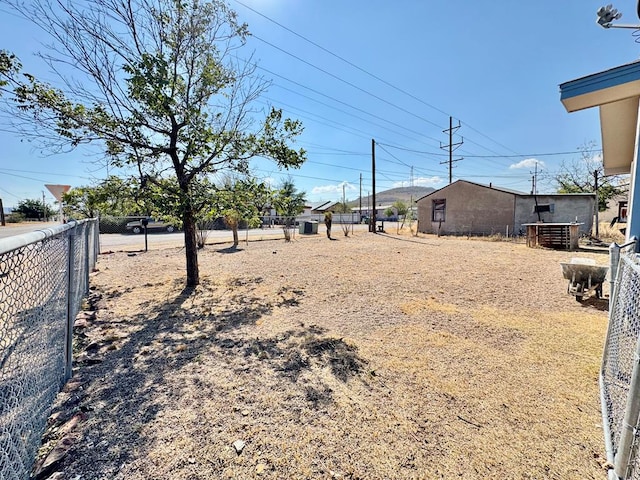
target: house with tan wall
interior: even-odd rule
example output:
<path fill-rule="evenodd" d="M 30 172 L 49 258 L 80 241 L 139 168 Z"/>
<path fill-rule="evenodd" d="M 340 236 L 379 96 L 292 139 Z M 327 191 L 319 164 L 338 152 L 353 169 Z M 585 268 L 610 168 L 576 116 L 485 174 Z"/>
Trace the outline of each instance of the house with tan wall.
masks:
<path fill-rule="evenodd" d="M 488 235 L 497 234 L 510 235 L 524 230 L 523 224 L 539 222 L 552 223 L 580 223 L 580 231 L 587 234 L 592 230 L 594 210 L 596 203 L 595 194 L 529 194 L 463 180 L 458 180 L 417 200 L 418 220 L 418 229 L 423 233 Z"/>

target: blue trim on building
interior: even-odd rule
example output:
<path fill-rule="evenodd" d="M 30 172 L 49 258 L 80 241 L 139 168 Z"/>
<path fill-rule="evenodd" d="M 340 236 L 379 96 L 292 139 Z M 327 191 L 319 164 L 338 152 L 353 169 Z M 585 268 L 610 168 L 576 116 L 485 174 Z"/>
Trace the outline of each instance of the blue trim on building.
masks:
<path fill-rule="evenodd" d="M 626 229 L 626 239 L 627 241 L 634 237 L 640 239 L 640 177 L 637 165 L 634 165 L 634 171 L 631 175 L 630 182 L 629 208 L 628 213 Z M 640 155 L 640 145 L 639 143 L 636 158 Z M 636 252 L 639 252 L 639 245 L 636 243 Z"/>
<path fill-rule="evenodd" d="M 560 84 L 561 100 L 572 98 L 582 95 L 640 80 L 640 61 L 621 66 Z"/>

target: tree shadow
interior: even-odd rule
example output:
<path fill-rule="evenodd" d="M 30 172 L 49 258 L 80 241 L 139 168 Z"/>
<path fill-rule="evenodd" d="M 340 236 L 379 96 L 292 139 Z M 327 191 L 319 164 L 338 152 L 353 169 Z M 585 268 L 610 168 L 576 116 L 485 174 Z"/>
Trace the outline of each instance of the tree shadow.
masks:
<path fill-rule="evenodd" d="M 317 372 L 327 367 L 338 382 L 345 382 L 362 372 L 367 362 L 358 356 L 356 348 L 340 339 L 327 336 L 325 328 L 304 324 L 270 338 L 257 338 L 243 333 L 243 327 L 254 324 L 276 307 L 287 308 L 298 305 L 302 290 L 280 289 L 272 304 L 250 293 L 254 284 L 263 282 L 261 278 L 236 279 L 225 287 L 225 308 L 221 311 L 206 310 L 210 298 L 199 298 L 207 282 L 196 288 L 185 288 L 156 307 L 152 314 L 137 314 L 121 319 L 110 318 L 108 310 L 96 318 L 87 329 L 90 335 L 77 331 L 74 375 L 54 406 L 43 444 L 49 449 L 63 439 L 65 422 L 79 414 L 85 419 L 74 434 L 74 441 L 57 469 L 65 473 L 92 472 L 95 478 L 114 478 L 120 467 L 133 461 L 151 447 L 151 440 L 143 435 L 145 425 L 155 420 L 166 408 L 160 399 L 166 397 L 166 388 L 176 388 L 167 378 L 206 355 L 227 357 L 229 368 L 240 368 L 239 375 L 258 367 L 271 369 L 286 381 L 281 387 L 285 389 L 292 388 L 315 409 L 332 403 L 332 388 Z M 94 291 L 89 301 L 91 309 L 99 309 L 109 293 Z M 313 384 L 297 382 L 302 375 L 315 375 Z M 104 335 L 109 331 L 119 332 L 111 336 Z M 236 291 L 228 297 L 229 287 Z"/>
<path fill-rule="evenodd" d="M 214 250 L 218 253 L 226 254 L 230 254 L 239 252 L 243 251 L 243 249 L 238 247 L 239 246 L 232 246 L 224 248 L 216 250 Z"/>
<path fill-rule="evenodd" d="M 235 348 L 236 344 L 220 335 L 254 322 L 271 310 L 272 306 L 245 297 L 232 301 L 230 309 L 217 315 L 205 315 L 191 311 L 186 304 L 197 295 L 196 289 L 184 288 L 172 298 L 157 306 L 153 315 L 137 314 L 125 319 L 115 319 L 99 316 L 90 326 L 92 339 L 82 332 L 75 333 L 74 375 L 54 406 L 42 444 L 49 448 L 61 439 L 59 427 L 79 413 L 89 417 L 92 428 L 82 428 L 62 462 L 61 467 L 72 458 L 74 467 L 82 471 L 95 471 L 95 478 L 113 478 L 119 466 L 132 460 L 132 449 L 123 446 L 141 446 L 144 442 L 140 435 L 142 426 L 154 420 L 163 407 L 155 400 L 165 381 L 165 376 L 178 371 L 211 348 L 226 349 Z M 132 326 L 141 326 L 127 336 L 99 336 L 104 331 L 121 331 Z M 194 319 L 205 326 L 194 331 Z M 94 293 L 94 301 L 103 295 Z"/>
<path fill-rule="evenodd" d="M 427 246 L 440 246 L 440 244 L 417 240 L 392 235 L 385 232 L 378 232 L 377 235 L 381 237 L 390 239 L 403 242 L 415 243 Z"/>

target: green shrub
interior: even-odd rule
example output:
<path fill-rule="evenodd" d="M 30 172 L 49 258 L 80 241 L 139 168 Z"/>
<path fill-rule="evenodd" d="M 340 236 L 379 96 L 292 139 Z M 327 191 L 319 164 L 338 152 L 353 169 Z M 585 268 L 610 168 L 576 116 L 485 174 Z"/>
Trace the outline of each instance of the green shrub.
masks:
<path fill-rule="evenodd" d="M 25 216 L 21 213 L 17 212 L 13 212 L 5 216 L 5 221 L 8 223 L 20 223 L 24 221 L 25 221 Z"/>

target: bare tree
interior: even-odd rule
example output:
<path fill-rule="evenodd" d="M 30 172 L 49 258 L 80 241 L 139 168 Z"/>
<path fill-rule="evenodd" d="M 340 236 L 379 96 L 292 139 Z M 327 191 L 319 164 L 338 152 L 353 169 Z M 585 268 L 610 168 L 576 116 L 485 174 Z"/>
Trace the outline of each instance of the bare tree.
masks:
<path fill-rule="evenodd" d="M 596 177 L 597 181 L 598 207 L 600 212 L 606 210 L 610 199 L 626 192 L 621 185 L 621 176 L 615 176 L 605 175 L 603 163 L 601 155 L 594 153 L 595 144 L 591 142 L 580 147 L 580 158 L 572 160 L 571 162 L 563 162 L 561 166 L 560 171 L 554 178 L 559 193 L 591 193 L 596 192 Z"/>

